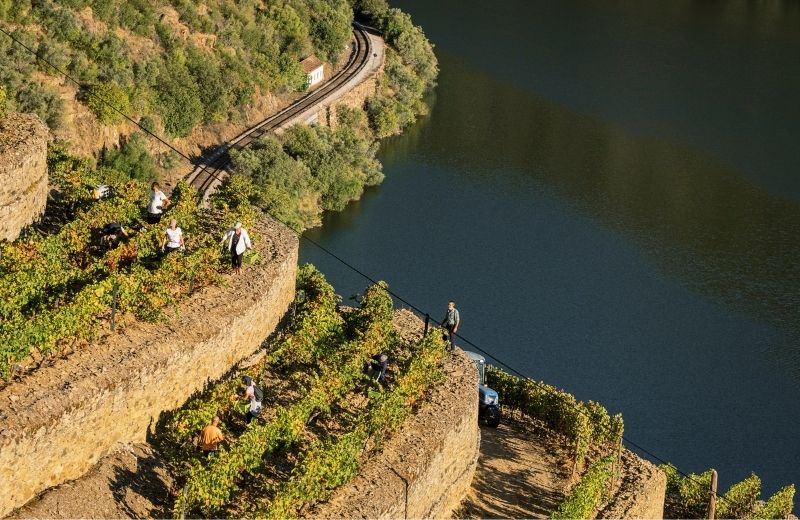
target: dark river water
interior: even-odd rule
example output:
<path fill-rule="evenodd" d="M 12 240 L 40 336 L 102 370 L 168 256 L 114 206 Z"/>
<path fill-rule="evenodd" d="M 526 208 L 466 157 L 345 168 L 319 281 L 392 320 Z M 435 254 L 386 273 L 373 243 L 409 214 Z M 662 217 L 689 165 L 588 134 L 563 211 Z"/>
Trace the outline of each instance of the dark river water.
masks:
<path fill-rule="evenodd" d="M 800 6 L 794 1 L 613 1 L 569 0 L 482 2 L 446 0 L 405 0 L 392 2 L 412 14 L 435 44 L 442 71 L 430 113 L 400 137 L 384 141 L 380 154 L 387 180 L 342 213 L 326 215 L 323 227 L 307 234 L 438 319 L 450 297 L 459 302 L 464 336 L 520 371 L 623 413 L 628 437 L 687 472 L 718 468 L 722 488 L 756 471 L 769 493 L 790 482 L 800 484 Z M 319 266 L 345 297 L 364 289 L 365 281 L 305 243 L 300 257 Z"/>

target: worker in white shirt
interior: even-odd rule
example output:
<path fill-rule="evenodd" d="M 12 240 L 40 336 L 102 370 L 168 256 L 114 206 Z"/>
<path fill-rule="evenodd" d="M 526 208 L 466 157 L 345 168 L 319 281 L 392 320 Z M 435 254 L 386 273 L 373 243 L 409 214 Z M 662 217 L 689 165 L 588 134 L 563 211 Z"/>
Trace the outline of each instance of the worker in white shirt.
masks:
<path fill-rule="evenodd" d="M 151 224 L 156 224 L 160 222 L 164 208 L 166 208 L 169 204 L 169 198 L 160 189 L 158 182 L 152 182 L 151 189 L 150 198 L 147 210 L 147 222 Z"/>
<path fill-rule="evenodd" d="M 162 252 L 170 253 L 176 251 L 182 251 L 185 249 L 184 242 L 183 233 L 180 227 L 177 226 L 177 222 L 174 218 L 170 220 L 170 226 L 166 229 L 164 234 L 161 239 L 161 246 Z"/>
<path fill-rule="evenodd" d="M 247 231 L 242 226 L 241 222 L 237 222 L 234 226 L 227 231 L 224 236 L 222 242 L 226 249 L 230 254 L 232 266 L 236 274 L 240 274 L 243 254 L 248 249 L 252 249 L 252 245 Z"/>

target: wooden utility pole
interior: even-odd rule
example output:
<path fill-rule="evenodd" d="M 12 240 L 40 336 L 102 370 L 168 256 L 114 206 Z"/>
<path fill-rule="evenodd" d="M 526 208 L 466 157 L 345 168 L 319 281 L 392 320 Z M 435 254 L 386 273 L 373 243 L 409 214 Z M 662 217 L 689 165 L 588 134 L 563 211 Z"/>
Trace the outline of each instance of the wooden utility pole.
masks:
<path fill-rule="evenodd" d="M 717 471 L 712 469 L 711 480 L 711 484 L 709 494 L 709 498 L 708 513 L 707 518 L 710 520 L 715 520 L 715 515 L 717 490 L 717 486 L 718 476 Z"/>
<path fill-rule="evenodd" d="M 609 492 L 610 492 L 614 489 L 616 485 L 622 470 L 621 461 L 622 437 L 621 435 L 617 441 L 615 453 L 615 457 L 612 464 L 612 475 Z"/>

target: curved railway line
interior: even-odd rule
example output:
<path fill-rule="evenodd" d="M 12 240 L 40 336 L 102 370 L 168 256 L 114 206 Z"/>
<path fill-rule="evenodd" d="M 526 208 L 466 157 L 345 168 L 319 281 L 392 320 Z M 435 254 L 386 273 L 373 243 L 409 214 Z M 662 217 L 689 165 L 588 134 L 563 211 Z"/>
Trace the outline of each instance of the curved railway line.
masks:
<path fill-rule="evenodd" d="M 184 178 L 197 188 L 204 201 L 225 177 L 227 167 L 230 163 L 230 150 L 242 149 L 260 137 L 284 124 L 334 93 L 343 85 L 362 70 L 367 64 L 372 53 L 372 44 L 365 28 L 358 24 L 354 24 L 355 44 L 345 66 L 323 85 L 317 89 L 305 95 L 287 107 L 250 127 L 220 147 L 211 154 L 203 158 L 193 171 Z"/>

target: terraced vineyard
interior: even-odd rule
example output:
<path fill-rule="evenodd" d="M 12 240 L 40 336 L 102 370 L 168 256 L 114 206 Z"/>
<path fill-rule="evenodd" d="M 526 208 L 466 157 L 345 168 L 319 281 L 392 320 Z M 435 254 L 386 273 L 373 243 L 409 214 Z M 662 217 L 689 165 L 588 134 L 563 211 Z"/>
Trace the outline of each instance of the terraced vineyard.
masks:
<path fill-rule="evenodd" d="M 384 284 L 369 286 L 360 300 L 358 308 L 346 312 L 340 309 L 333 289 L 311 265 L 299 270 L 298 283 L 302 296 L 291 324 L 281 339 L 271 345 L 265 359 L 246 371 L 265 392 L 264 409 L 260 417 L 247 426 L 242 405 L 231 397 L 241 391 L 240 374 L 207 390 L 174 414 L 159 439 L 160 448 L 174 466 L 183 487 L 173 508 L 176 518 L 186 515 L 284 518 L 297 516 L 307 507 L 330 497 L 334 489 L 356 475 L 363 455 L 378 447 L 423 399 L 426 389 L 443 378 L 439 363 L 444 354 L 444 346 L 433 333 L 413 343 L 403 340 L 392 325 L 393 306 Z M 208 459 L 195 448 L 196 434 L 216 415 L 220 416 L 227 439 L 219 451 Z M 372 354 L 387 353 L 392 361 L 389 380 L 385 387 L 364 376 L 363 367 Z"/>
<path fill-rule="evenodd" d="M 28 237 L 0 246 L 0 381 L 9 377 L 13 364 L 33 354 L 44 355 L 93 337 L 102 323 L 109 324 L 112 305 L 116 300 L 117 321 L 130 317 L 150 321 L 158 319 L 166 307 L 175 303 L 193 289 L 218 282 L 223 257 L 219 241 L 223 231 L 238 219 L 252 220 L 253 212 L 248 208 L 239 208 L 218 199 L 219 210 L 209 211 L 199 209 L 195 190 L 185 183 L 180 183 L 173 192 L 161 225 L 146 225 L 142 219 L 149 186 L 134 180 L 113 181 L 117 176 L 112 172 L 94 169 L 85 161 L 73 158 L 62 149 L 55 147 L 48 152 L 48 168 L 59 199 L 48 217 L 51 226 L 45 231 L 33 230 Z M 158 243 L 170 218 L 175 218 L 186 235 L 188 247 L 185 254 L 163 256 Z M 118 222 L 132 234 L 116 248 L 109 249 L 99 244 L 103 226 Z M 95 201 L 88 187 L 107 181 L 111 186 L 110 197 Z M 223 190 L 219 196 L 223 198 L 232 194 Z"/>

